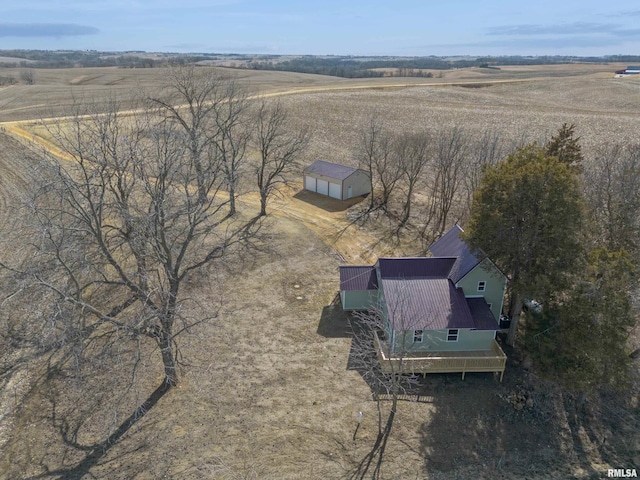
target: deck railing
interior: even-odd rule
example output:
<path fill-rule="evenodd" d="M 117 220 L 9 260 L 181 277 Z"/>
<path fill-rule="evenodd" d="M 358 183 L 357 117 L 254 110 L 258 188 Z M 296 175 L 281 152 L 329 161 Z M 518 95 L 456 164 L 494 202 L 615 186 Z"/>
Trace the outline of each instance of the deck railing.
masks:
<path fill-rule="evenodd" d="M 502 381 L 507 357 L 494 339 L 490 350 L 473 352 L 432 352 L 421 354 L 411 353 L 411 355 L 397 356 L 390 354 L 388 344 L 380 339 L 376 332 L 374 341 L 383 372 L 387 373 L 406 374 L 453 373 L 462 373 L 463 380 L 466 372 L 495 372 L 500 373 L 500 381 Z"/>

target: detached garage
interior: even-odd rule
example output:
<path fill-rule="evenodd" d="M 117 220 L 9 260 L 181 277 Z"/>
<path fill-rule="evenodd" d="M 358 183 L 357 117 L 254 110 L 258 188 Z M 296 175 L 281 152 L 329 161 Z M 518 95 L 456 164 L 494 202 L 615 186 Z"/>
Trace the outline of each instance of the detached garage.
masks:
<path fill-rule="evenodd" d="M 323 160 L 319 160 L 308 166 L 304 171 L 304 188 L 307 190 L 329 196 L 339 200 L 345 200 L 370 193 L 370 179 L 367 172 L 360 169 L 332 163 Z"/>

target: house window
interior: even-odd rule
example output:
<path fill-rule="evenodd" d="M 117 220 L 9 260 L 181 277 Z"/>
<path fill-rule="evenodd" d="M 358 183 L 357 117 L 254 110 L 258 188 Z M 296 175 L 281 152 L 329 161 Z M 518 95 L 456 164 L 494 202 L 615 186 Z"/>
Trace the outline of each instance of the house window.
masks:
<path fill-rule="evenodd" d="M 486 282 L 484 281 L 480 281 L 479 283 L 478 281 L 477 291 L 480 292 L 484 292 L 486 288 Z"/>
<path fill-rule="evenodd" d="M 459 331 L 458 329 L 449 329 L 447 335 L 447 342 L 456 342 L 458 341 Z"/>
<path fill-rule="evenodd" d="M 423 341 L 423 330 L 414 330 L 413 342 L 416 343 L 422 343 Z"/>

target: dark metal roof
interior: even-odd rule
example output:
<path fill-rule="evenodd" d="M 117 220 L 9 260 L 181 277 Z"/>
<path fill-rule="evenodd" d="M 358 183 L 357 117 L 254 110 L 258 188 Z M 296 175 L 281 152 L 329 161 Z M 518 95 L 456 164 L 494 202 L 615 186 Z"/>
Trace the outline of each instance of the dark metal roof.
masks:
<path fill-rule="evenodd" d="M 499 325 L 495 319 L 487 303 L 484 298 L 467 298 L 466 300 L 468 305 L 477 330 L 500 330 Z"/>
<path fill-rule="evenodd" d="M 353 291 L 376 290 L 378 289 L 376 270 L 374 266 L 342 266 L 339 268 L 340 274 L 340 291 Z"/>
<path fill-rule="evenodd" d="M 449 277 L 455 284 L 459 281 L 470 271 L 480 263 L 484 255 L 472 253 L 468 246 L 459 236 L 463 231 L 460 226 L 456 225 L 429 247 L 429 251 L 436 257 L 457 257 L 457 261 L 451 270 Z"/>
<path fill-rule="evenodd" d="M 387 307 L 388 317 L 393 330 L 436 330 L 454 328 L 475 328 L 475 324 L 471 314 L 462 289 L 458 288 L 448 279 L 382 279 L 381 282 Z"/>
<path fill-rule="evenodd" d="M 340 180 L 344 180 L 358 170 L 357 168 L 332 163 L 322 160 L 318 160 L 304 169 L 304 173 L 316 174 Z"/>
<path fill-rule="evenodd" d="M 381 278 L 398 279 L 438 278 L 443 279 L 447 279 L 452 267 L 456 261 L 456 258 L 441 258 L 419 257 L 405 257 L 403 258 L 379 258 L 378 263 Z"/>

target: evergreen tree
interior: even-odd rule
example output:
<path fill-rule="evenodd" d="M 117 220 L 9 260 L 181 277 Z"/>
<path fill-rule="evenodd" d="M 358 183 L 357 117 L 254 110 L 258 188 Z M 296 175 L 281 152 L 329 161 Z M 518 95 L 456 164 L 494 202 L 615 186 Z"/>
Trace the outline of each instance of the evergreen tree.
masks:
<path fill-rule="evenodd" d="M 557 157 L 560 162 L 570 166 L 578 171 L 582 171 L 582 162 L 584 158 L 582 153 L 581 146 L 579 142 L 580 138 L 575 136 L 575 125 L 564 123 L 556 135 L 552 137 L 545 147 L 545 155 Z"/>
<path fill-rule="evenodd" d="M 554 156 L 548 155 L 547 150 L 536 144 L 530 144 L 509 155 L 506 159 L 488 168 L 474 197 L 469 224 L 464 238 L 473 248 L 482 249 L 510 278 L 510 294 L 509 311 L 512 321 L 506 342 L 513 344 L 524 299 L 533 298 L 543 302 L 555 292 L 563 290 L 567 285 L 569 274 L 575 266 L 581 248 L 580 233 L 583 215 L 583 203 L 581 189 L 573 167 Z"/>
<path fill-rule="evenodd" d="M 534 355 L 542 373 L 562 383 L 565 388 L 585 393 L 600 385 L 606 384 L 621 387 L 628 383 L 631 359 L 626 345 L 629 332 L 636 323 L 629 293 L 633 280 L 634 266 L 628 253 L 624 250 L 613 252 L 599 248 L 590 254 L 587 267 L 564 299 L 549 307 L 539 316 L 533 315 L 527 346 Z"/>

